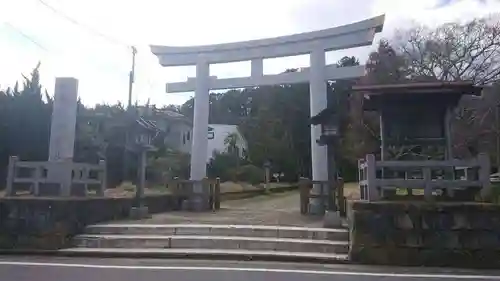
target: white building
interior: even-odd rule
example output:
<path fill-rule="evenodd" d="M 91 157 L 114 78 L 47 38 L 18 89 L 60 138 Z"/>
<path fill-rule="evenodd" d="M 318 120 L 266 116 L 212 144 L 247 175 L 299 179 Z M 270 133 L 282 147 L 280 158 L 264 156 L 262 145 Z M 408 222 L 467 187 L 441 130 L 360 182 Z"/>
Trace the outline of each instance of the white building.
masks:
<path fill-rule="evenodd" d="M 208 141 L 207 158 L 207 162 L 209 162 L 215 152 L 227 152 L 227 147 L 225 141 L 228 136 L 233 133 L 237 135 L 237 141 L 236 145 L 238 148 L 241 157 L 243 157 L 245 152 L 248 148 L 247 142 L 239 130 L 237 125 L 213 124 L 208 124 Z"/>
<path fill-rule="evenodd" d="M 144 107 L 140 107 L 139 110 L 140 115 L 148 119 L 153 121 L 158 128 L 166 133 L 165 144 L 171 148 L 186 153 L 191 153 L 193 137 L 193 123 L 185 116 L 176 112 L 168 110 L 155 109 Z M 213 124 L 209 124 L 207 133 L 208 143 L 207 155 L 206 159 L 207 163 L 213 158 L 213 154 L 216 152 L 222 153 L 227 151 L 227 145 L 225 144 L 225 140 L 229 135 L 233 133 L 237 135 L 237 145 L 241 157 L 243 157 L 245 152 L 248 148 L 247 143 L 243 136 L 239 130 L 237 125 Z"/>
<path fill-rule="evenodd" d="M 187 117 L 179 113 L 169 110 L 156 109 L 144 107 L 139 107 L 139 114 L 145 118 L 154 121 L 156 126 L 163 131 L 166 135 L 164 142 L 170 148 L 186 153 L 190 153 L 192 144 L 192 134 L 193 124 Z"/>

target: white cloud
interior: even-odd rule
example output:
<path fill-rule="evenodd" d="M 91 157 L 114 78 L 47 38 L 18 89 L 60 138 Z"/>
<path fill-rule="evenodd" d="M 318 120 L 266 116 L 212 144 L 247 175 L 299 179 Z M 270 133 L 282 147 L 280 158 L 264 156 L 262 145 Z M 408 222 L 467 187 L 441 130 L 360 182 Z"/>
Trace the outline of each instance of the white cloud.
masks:
<path fill-rule="evenodd" d="M 134 98 L 142 102 L 148 99 L 157 104 L 182 103 L 190 96 L 165 94 L 165 82 L 183 80 L 189 75 L 194 75 L 194 67 L 170 69 L 161 68 L 156 59 L 149 51 L 148 44 L 181 45 L 209 44 L 271 37 L 326 28 L 361 20 L 368 17 L 386 13 L 386 24 L 383 35 L 390 35 L 395 28 L 407 26 L 413 20 L 429 25 L 457 19 L 467 19 L 490 12 L 500 11 L 500 2 L 492 0 L 488 1 L 486 6 L 481 6 L 476 0 L 463 0 L 443 8 L 432 10 L 438 0 L 422 0 L 418 1 L 400 0 L 286 0 L 286 6 L 282 0 L 162 0 L 42 0 L 88 27 L 125 44 L 138 46 L 136 82 L 134 86 Z M 20 78 L 20 73 L 28 73 L 38 60 L 42 61 L 42 81 L 51 93 L 55 76 L 76 76 L 80 81 L 80 95 L 85 104 L 107 102 L 126 101 L 128 90 L 128 73 L 131 63 L 130 52 L 125 45 L 116 44 L 62 18 L 36 0 L 0 0 L 0 17 L 35 40 L 49 51 L 44 51 L 5 25 L 0 25 L 0 85 L 13 84 L 15 80 Z M 274 73 L 282 71 L 286 68 L 309 65 L 307 56 L 265 61 L 265 73 Z M 225 77 L 248 74 L 247 63 L 228 65 L 215 65 L 211 67 L 212 74 Z M 347 52 L 327 55 L 328 60 L 334 61 Z M 367 54 L 369 47 L 361 50 L 349 50 L 357 55 Z"/>

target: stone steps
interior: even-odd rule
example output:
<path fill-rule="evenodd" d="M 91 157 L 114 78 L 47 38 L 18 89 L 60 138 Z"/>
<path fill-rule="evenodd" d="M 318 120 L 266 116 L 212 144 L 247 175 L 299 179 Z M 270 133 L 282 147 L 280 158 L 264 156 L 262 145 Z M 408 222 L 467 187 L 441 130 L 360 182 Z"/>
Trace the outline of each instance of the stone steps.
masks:
<path fill-rule="evenodd" d="M 254 250 L 277 251 L 304 252 L 333 253 L 339 253 L 344 254 L 348 252 L 348 241 L 319 240 L 301 239 L 279 238 L 257 237 L 219 236 L 208 236 L 182 235 L 166 236 L 144 235 L 81 235 L 76 237 L 73 242 L 75 247 L 100 248 L 164 248 L 187 249 L 237 249 Z"/>
<path fill-rule="evenodd" d="M 86 234 L 117 235 L 189 235 L 200 235 L 254 237 L 266 237 L 285 238 L 308 239 L 331 240 L 347 241 L 349 236 L 347 229 L 342 228 L 337 229 L 329 228 L 313 228 L 301 227 L 279 226 L 255 225 L 224 225 L 202 224 L 164 224 L 160 225 L 146 224 L 106 224 L 104 225 L 96 225 L 88 226 L 85 231 Z"/>
<path fill-rule="evenodd" d="M 100 257 L 106 257 L 137 258 L 141 257 L 146 258 L 188 258 L 211 259 L 257 260 L 289 261 L 298 262 L 317 262 L 340 263 L 348 262 L 348 255 L 344 254 L 308 253 L 297 252 L 277 251 L 254 251 L 250 250 L 204 249 L 161 249 L 139 248 L 125 249 L 127 248 L 69 248 L 59 250 L 59 256 Z"/>
<path fill-rule="evenodd" d="M 245 225 L 213 225 L 191 224 L 169 224 L 161 225 L 139 224 L 105 224 L 88 226 L 84 234 L 75 236 L 72 242 L 74 248 L 62 250 L 65 254 L 86 255 L 110 255 L 115 251 L 117 256 L 125 256 L 128 252 L 150 257 L 155 256 L 187 256 L 217 256 L 225 255 L 231 257 L 239 256 L 261 258 L 273 255 L 275 259 L 306 259 L 314 256 L 318 258 L 312 260 L 329 260 L 333 261 L 346 260 L 349 249 L 348 230 L 342 229 L 293 227 L 279 226 Z"/>

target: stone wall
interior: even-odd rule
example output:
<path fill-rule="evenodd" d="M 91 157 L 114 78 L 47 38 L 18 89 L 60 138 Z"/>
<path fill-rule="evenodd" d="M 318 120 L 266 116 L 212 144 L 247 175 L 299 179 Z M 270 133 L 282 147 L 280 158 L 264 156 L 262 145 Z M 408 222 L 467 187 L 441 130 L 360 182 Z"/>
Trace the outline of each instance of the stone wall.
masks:
<path fill-rule="evenodd" d="M 41 198 L 26 198 L 21 197 L 17 198 L 0 198 L 0 249 L 58 249 L 69 245 L 71 237 L 81 232 L 86 225 L 112 220 L 128 218 L 133 202 L 133 198 Z M 179 202 L 171 195 L 157 195 L 155 196 L 147 196 L 144 200 L 151 213 L 156 213 L 179 209 Z"/>
<path fill-rule="evenodd" d="M 351 203 L 348 213 L 350 233 L 350 257 L 352 261 L 363 263 L 386 265 L 451 266 L 486 268 L 500 268 L 500 206 L 486 203 L 430 202 L 391 202 L 387 201 L 371 202 L 356 201 Z"/>

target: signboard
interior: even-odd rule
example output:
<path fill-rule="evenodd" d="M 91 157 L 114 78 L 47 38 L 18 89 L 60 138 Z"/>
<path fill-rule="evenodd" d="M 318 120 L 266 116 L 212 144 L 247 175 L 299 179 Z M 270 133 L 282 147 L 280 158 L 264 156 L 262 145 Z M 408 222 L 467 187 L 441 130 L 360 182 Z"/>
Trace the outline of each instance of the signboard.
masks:
<path fill-rule="evenodd" d="M 208 139 L 211 140 L 215 138 L 215 132 L 213 128 L 209 127 L 208 128 Z"/>

